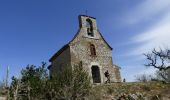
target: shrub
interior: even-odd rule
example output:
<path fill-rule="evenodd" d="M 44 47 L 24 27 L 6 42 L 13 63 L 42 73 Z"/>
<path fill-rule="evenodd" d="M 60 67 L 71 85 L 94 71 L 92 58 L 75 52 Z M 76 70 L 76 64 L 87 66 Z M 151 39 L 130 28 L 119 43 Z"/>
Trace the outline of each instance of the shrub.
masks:
<path fill-rule="evenodd" d="M 47 85 L 48 90 L 46 91 L 48 91 L 47 95 L 52 99 L 81 99 L 87 97 L 89 95 L 91 88 L 90 79 L 87 72 L 86 71 L 82 66 L 80 63 L 79 65 L 75 65 L 73 71 L 70 66 L 69 68 L 68 66 L 64 67 L 58 76 L 59 77 L 54 78 L 48 82 L 48 87 Z M 53 92 L 50 92 L 51 91 Z"/>

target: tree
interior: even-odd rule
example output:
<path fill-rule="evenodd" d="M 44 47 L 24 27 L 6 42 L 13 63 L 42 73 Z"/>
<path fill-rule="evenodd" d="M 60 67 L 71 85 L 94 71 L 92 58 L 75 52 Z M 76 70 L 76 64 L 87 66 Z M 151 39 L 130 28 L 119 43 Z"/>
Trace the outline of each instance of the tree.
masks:
<path fill-rule="evenodd" d="M 58 76 L 51 79 L 48 78 L 46 63 L 42 63 L 42 65 L 37 67 L 38 66 L 32 65 L 27 65 L 26 68 L 21 70 L 21 78 L 12 77 L 12 81 L 10 87 L 10 96 L 12 100 L 56 100 L 60 99 L 69 100 L 81 99 L 88 96 L 90 92 L 91 88 L 90 79 L 88 74 L 84 68 L 83 68 L 81 63 L 77 65 L 73 66 L 73 70 L 71 66 L 66 66 L 62 68 L 62 70 Z"/>
<path fill-rule="evenodd" d="M 136 76 L 134 77 L 136 77 L 136 81 L 141 82 L 145 82 L 154 81 L 155 78 L 151 75 L 145 74 L 140 74 Z"/>
<path fill-rule="evenodd" d="M 11 97 L 15 100 L 17 100 L 18 96 L 19 89 L 20 85 L 20 80 L 13 76 L 12 79 L 11 85 L 10 88 L 10 93 Z"/>
<path fill-rule="evenodd" d="M 59 73 L 58 77 L 54 78 L 50 80 L 49 80 L 47 88 L 48 90 L 47 95 L 48 99 L 53 100 L 59 99 L 66 100 L 76 100 L 83 99 L 83 98 L 88 96 L 90 92 L 91 88 L 90 79 L 88 74 L 86 70 L 83 68 L 81 62 L 80 64 L 73 66 L 73 70 L 72 67 L 68 66 L 63 67 L 60 74 Z"/>
<path fill-rule="evenodd" d="M 7 93 L 5 86 L 6 88 L 5 83 L 6 82 L 1 81 L 3 82 L 0 81 L 0 95 L 6 95 Z"/>
<path fill-rule="evenodd" d="M 79 99 L 88 95 L 89 95 L 89 94 L 91 87 L 90 78 L 86 70 L 83 68 L 82 63 L 81 61 L 79 65 L 75 65 L 73 71 L 73 91 L 72 98 L 75 99 L 79 98 Z"/>
<path fill-rule="evenodd" d="M 27 69 L 22 70 L 21 73 L 22 77 L 21 80 L 22 84 L 24 84 L 26 86 L 27 96 L 29 100 L 37 99 L 42 97 L 43 99 L 43 94 L 45 90 L 46 80 L 47 82 L 48 76 L 46 67 L 46 63 L 43 62 L 41 66 L 37 67 L 33 65 L 29 65 L 25 68 Z"/>
<path fill-rule="evenodd" d="M 12 99 L 17 100 L 18 98 L 26 100 L 38 100 L 42 98 L 45 98 L 44 94 L 46 83 L 48 79 L 47 69 L 46 67 L 46 63 L 43 62 L 41 66 L 37 67 L 34 65 L 27 65 L 26 68 L 21 70 L 21 78 L 19 79 L 15 77 L 12 77 L 12 80 L 10 88 L 10 92 Z"/>
<path fill-rule="evenodd" d="M 151 66 L 158 69 L 159 73 L 159 74 L 162 78 L 163 79 L 168 82 L 170 82 L 170 76 L 169 78 L 170 72 L 169 74 L 170 70 L 169 72 L 170 68 L 170 51 L 169 49 L 165 50 L 160 49 L 159 51 L 155 49 L 153 49 L 151 53 L 145 54 L 144 54 L 146 57 L 148 61 L 147 65 L 146 63 L 145 66 L 149 66 L 149 67 Z"/>

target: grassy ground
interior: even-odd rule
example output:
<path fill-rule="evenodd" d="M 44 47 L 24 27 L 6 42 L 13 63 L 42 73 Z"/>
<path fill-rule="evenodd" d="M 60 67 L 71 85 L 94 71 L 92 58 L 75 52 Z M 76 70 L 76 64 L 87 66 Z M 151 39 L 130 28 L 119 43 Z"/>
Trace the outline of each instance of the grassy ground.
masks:
<path fill-rule="evenodd" d="M 103 85 L 95 86 L 93 90 L 94 94 L 94 96 L 96 99 L 109 100 L 119 100 L 117 99 L 124 100 L 134 100 L 133 98 L 135 98 L 135 100 L 166 100 L 170 100 L 170 84 L 164 84 L 160 82 L 146 82 L 144 83 L 116 83 Z"/>
<path fill-rule="evenodd" d="M 100 85 L 97 85 L 92 88 L 91 94 L 88 100 L 170 100 L 170 83 L 168 84 L 164 84 L 160 82 L 147 82 L 143 83 L 116 83 Z M 4 90 L 0 90 L 0 97 L 5 95 L 6 91 Z"/>

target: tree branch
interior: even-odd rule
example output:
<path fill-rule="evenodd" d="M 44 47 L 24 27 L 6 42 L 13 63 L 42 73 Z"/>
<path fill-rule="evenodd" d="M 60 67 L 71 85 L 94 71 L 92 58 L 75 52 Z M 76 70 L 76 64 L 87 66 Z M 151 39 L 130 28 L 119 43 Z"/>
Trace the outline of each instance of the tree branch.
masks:
<path fill-rule="evenodd" d="M 170 56 L 170 50 L 166 50 L 165 53 L 161 48 L 160 51 L 156 51 L 156 49 L 153 49 L 152 53 L 148 54 L 144 54 L 149 62 L 148 64 L 145 64 L 145 66 L 153 66 L 155 68 L 159 69 L 161 72 L 161 70 L 165 70 L 169 69 L 169 66 L 166 66 L 165 63 L 167 57 L 169 60 Z M 158 59 L 159 59 L 161 64 L 158 65 Z"/>

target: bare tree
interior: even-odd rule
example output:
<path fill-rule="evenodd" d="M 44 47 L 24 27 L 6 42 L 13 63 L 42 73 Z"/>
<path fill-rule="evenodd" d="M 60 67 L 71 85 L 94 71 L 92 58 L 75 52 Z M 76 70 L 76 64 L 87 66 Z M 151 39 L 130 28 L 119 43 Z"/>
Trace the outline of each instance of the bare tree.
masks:
<path fill-rule="evenodd" d="M 166 81 L 170 81 L 169 77 L 168 77 L 170 73 L 169 74 L 170 66 L 170 51 L 169 49 L 165 50 L 160 49 L 160 50 L 153 49 L 151 53 L 145 54 L 144 54 L 146 57 L 148 61 L 147 65 L 146 63 L 145 66 L 149 66 L 149 67 L 151 66 L 158 69 L 160 73 L 160 76 Z"/>
<path fill-rule="evenodd" d="M 11 94 L 10 92 L 12 98 L 15 100 L 19 99 L 18 98 L 18 94 L 20 85 L 20 79 L 17 78 L 13 76 L 12 79 L 10 90 Z"/>
<path fill-rule="evenodd" d="M 145 74 L 142 74 L 135 76 L 136 77 L 136 81 L 141 82 L 146 82 L 151 81 L 152 77 L 153 76 Z"/>

